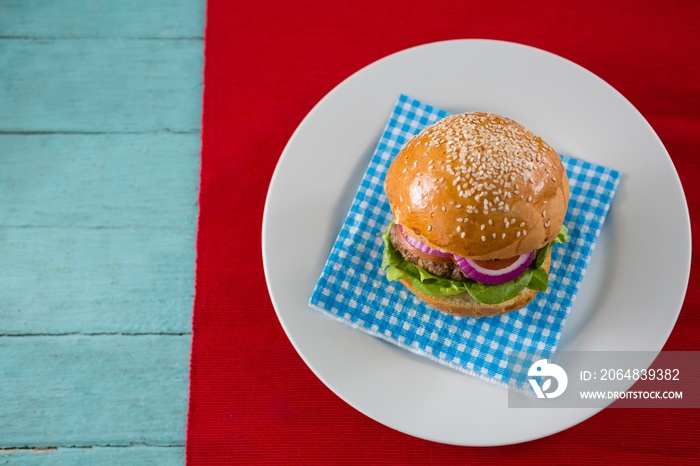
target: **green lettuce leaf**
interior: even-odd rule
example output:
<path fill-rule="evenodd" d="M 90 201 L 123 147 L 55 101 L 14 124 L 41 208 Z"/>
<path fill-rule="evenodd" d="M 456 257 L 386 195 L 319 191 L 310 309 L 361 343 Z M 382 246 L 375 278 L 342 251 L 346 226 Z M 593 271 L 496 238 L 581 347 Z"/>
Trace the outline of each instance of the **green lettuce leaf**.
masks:
<path fill-rule="evenodd" d="M 421 293 L 433 296 L 444 297 L 457 295 L 466 292 L 475 299 L 485 304 L 498 304 L 509 300 L 513 298 L 526 288 L 530 288 L 540 291 L 546 291 L 548 284 L 548 273 L 541 267 L 546 257 L 548 252 L 554 242 L 564 242 L 568 240 L 568 230 L 563 225 L 558 237 L 554 241 L 538 251 L 532 265 L 519 276 L 508 282 L 496 285 L 489 285 L 470 280 L 459 281 L 437 276 L 422 268 L 405 260 L 392 244 L 389 235 L 392 222 L 382 236 L 384 247 L 382 262 L 382 266 L 386 271 L 386 278 L 391 281 L 406 279 Z"/>
<path fill-rule="evenodd" d="M 538 268 L 534 270 L 531 278 L 528 284 L 528 288 L 533 289 L 539 291 L 546 291 L 548 287 L 548 274 L 542 267 L 538 267 Z"/>
<path fill-rule="evenodd" d="M 554 242 L 560 243 L 564 243 L 568 242 L 569 239 L 568 228 L 564 225 L 563 224 L 558 235 Z"/>
<path fill-rule="evenodd" d="M 535 257 L 534 263 L 537 268 L 540 268 L 543 264 L 551 247 L 552 243 L 549 243 L 544 247 L 539 250 L 538 251 Z"/>
<path fill-rule="evenodd" d="M 468 291 L 473 298 L 483 303 L 490 304 L 498 304 L 509 300 L 515 297 L 527 287 L 531 280 L 534 270 L 528 267 L 521 275 L 510 281 L 496 285 L 491 285 L 469 280 Z M 543 269 L 537 269 L 544 271 Z"/>

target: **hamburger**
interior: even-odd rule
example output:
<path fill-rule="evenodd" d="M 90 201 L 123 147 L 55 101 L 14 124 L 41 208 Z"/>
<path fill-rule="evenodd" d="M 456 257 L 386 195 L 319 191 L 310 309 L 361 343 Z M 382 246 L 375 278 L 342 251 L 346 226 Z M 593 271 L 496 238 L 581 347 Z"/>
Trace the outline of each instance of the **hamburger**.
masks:
<path fill-rule="evenodd" d="M 481 316 L 502 314 L 522 308 L 548 287 L 551 250 L 555 243 L 568 241 L 568 232 L 563 223 L 570 194 L 566 172 L 556 151 L 543 140 L 513 120 L 492 113 L 470 112 L 447 117 L 424 129 L 407 142 L 392 162 L 387 172 L 384 187 L 394 218 L 384 233 L 383 267 L 389 281 L 398 280 L 426 303 L 444 312 L 461 316 Z"/>

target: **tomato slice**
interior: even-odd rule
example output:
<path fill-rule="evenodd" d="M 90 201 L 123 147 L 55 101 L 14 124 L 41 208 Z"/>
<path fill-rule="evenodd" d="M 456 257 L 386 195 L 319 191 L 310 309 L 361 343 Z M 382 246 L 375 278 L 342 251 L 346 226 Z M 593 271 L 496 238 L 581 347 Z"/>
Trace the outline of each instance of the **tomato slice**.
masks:
<path fill-rule="evenodd" d="M 520 256 L 514 256 L 514 257 L 503 259 L 481 260 L 473 260 L 474 263 L 485 269 L 492 270 L 496 270 L 503 269 L 511 265 L 517 261 Z"/>

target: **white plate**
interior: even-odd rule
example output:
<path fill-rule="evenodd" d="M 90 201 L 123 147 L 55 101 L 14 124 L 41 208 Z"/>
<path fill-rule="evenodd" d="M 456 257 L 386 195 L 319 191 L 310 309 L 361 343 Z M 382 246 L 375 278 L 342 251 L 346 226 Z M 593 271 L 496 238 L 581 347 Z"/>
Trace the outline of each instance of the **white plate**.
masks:
<path fill-rule="evenodd" d="M 561 153 L 617 169 L 624 174 L 579 295 L 563 332 L 559 350 L 661 350 L 680 312 L 689 277 L 691 245 L 689 215 L 681 185 L 668 153 L 646 120 L 621 94 L 596 76 L 570 61 L 531 47 L 504 42 L 480 40 L 458 40 L 423 45 L 388 56 L 352 75 L 321 100 L 298 127 L 280 158 L 269 189 L 263 221 L 262 246 L 267 285 L 278 317 L 294 347 L 314 373 L 336 394 L 359 411 L 381 423 L 414 436 L 445 443 L 464 445 L 498 445 L 527 441 L 559 432 L 596 414 L 596 409 L 508 409 L 507 390 L 436 364 L 339 323 L 308 307 L 309 298 L 397 97 L 401 92 L 452 112 L 480 110 L 504 114 L 539 134 Z"/>

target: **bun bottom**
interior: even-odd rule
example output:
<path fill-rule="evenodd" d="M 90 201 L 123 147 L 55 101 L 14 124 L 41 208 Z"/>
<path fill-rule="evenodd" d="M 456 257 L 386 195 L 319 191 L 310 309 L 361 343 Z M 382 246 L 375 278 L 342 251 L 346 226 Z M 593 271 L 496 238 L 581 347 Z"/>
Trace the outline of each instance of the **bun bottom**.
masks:
<path fill-rule="evenodd" d="M 467 293 L 445 297 L 439 297 L 426 295 L 417 291 L 409 281 L 405 279 L 399 280 L 414 294 L 431 306 L 443 312 L 457 316 L 470 317 L 478 317 L 499 315 L 521 309 L 531 302 L 539 291 L 527 288 L 512 299 L 499 304 L 486 304 L 478 301 L 473 298 Z M 542 266 L 548 273 L 550 268 L 551 258 L 551 249 Z"/>

